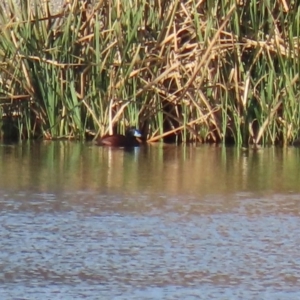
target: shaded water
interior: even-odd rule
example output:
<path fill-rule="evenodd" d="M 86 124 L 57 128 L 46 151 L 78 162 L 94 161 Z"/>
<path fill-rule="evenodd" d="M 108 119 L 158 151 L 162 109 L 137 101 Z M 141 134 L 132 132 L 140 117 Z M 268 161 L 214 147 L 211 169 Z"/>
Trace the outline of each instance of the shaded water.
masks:
<path fill-rule="evenodd" d="M 300 299 L 300 218 L 299 149 L 266 149 L 255 152 L 206 146 L 196 147 L 151 146 L 128 152 L 120 149 L 114 150 L 75 143 L 46 143 L 6 146 L 0 145 L 0 299 Z"/>

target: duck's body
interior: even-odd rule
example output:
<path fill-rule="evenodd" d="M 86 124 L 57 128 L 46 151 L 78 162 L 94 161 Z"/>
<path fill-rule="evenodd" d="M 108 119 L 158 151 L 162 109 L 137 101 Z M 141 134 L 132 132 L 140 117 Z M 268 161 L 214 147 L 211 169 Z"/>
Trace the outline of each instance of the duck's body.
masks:
<path fill-rule="evenodd" d="M 118 147 L 136 147 L 140 146 L 141 142 L 142 135 L 141 134 L 138 130 L 134 128 L 129 128 L 131 129 L 127 130 L 125 135 L 116 134 L 112 135 L 106 135 L 102 137 L 97 141 L 97 145 L 101 146 Z"/>

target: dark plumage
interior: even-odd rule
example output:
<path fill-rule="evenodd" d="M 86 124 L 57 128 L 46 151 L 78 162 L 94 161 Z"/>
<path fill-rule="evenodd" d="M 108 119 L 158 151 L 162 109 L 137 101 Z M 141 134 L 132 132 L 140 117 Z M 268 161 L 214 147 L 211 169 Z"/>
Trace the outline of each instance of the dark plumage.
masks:
<path fill-rule="evenodd" d="M 96 144 L 100 146 L 121 147 L 135 147 L 140 146 L 140 145 L 142 141 L 142 135 L 138 130 L 134 128 L 131 128 L 127 130 L 125 135 L 116 134 L 112 135 L 106 135 L 102 137 L 98 140 L 97 139 Z"/>

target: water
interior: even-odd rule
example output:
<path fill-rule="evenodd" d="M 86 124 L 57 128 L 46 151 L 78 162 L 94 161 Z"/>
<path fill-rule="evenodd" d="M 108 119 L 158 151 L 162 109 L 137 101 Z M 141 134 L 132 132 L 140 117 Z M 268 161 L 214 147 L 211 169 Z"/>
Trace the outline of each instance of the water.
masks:
<path fill-rule="evenodd" d="M 7 299 L 300 299 L 300 218 L 299 149 L 269 149 L 245 152 L 235 149 L 225 149 L 210 146 L 194 147 L 153 146 L 132 151 L 114 150 L 76 143 L 46 143 L 0 146 L 0 299 Z"/>

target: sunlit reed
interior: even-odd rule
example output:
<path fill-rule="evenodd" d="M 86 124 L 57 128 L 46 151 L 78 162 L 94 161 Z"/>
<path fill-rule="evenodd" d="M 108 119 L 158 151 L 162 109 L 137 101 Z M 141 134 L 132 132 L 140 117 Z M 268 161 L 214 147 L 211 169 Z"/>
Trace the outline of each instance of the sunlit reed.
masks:
<path fill-rule="evenodd" d="M 289 144 L 298 137 L 300 105 L 299 98 L 299 27 L 300 11 L 293 1 L 200 1 L 158 0 L 117 1 L 70 1 L 58 12 L 51 12 L 49 2 L 23 0 L 19 6 L 13 1 L 6 1 L 7 5 L 0 5 L 0 111 L 3 129 L 15 127 L 18 138 L 75 139 L 87 139 L 113 131 L 124 133 L 126 126 L 138 126 L 151 141 L 163 140 L 173 142 L 231 142 L 238 145 L 259 144 Z"/>

